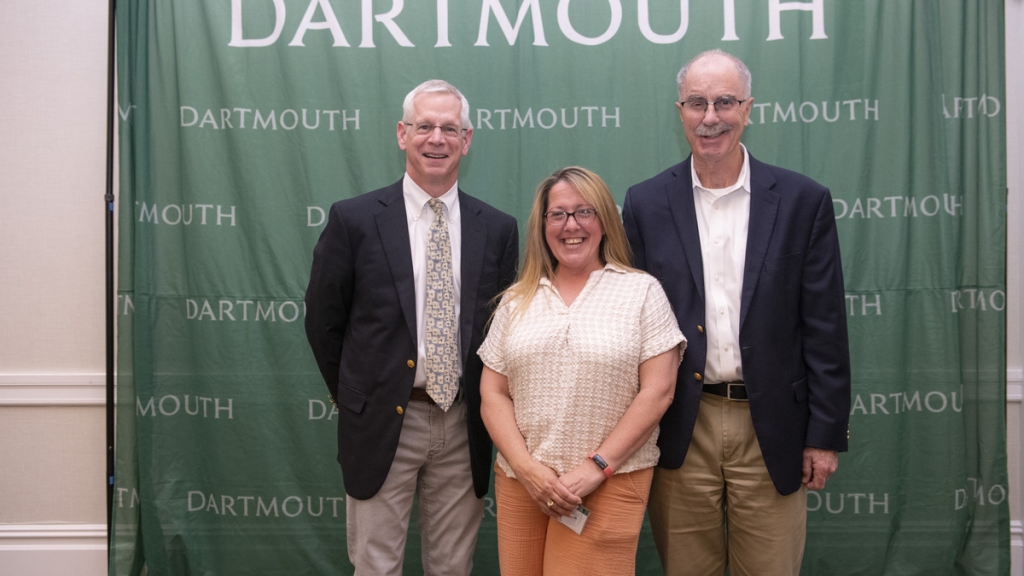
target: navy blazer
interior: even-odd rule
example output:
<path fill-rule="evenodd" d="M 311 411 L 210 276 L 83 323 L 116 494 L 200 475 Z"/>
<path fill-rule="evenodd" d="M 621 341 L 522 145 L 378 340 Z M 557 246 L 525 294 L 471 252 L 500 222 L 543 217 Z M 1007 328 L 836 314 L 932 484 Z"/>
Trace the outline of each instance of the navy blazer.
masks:
<path fill-rule="evenodd" d="M 743 372 L 754 429 L 770 475 L 779 493 L 787 495 L 800 488 L 803 448 L 812 447 L 841 451 L 847 450 L 850 403 L 850 368 L 843 279 L 832 197 L 826 188 L 800 174 L 750 159 L 751 194 L 747 244 L 742 282 L 739 339 Z M 662 284 L 689 344 L 679 369 L 675 399 L 661 421 L 659 466 L 676 469 L 682 465 L 693 434 L 703 382 L 707 349 L 704 327 L 706 315 L 702 259 L 690 167 L 691 158 L 629 189 L 623 207 L 624 226 L 635 257 L 635 266 L 654 275 Z"/>
<path fill-rule="evenodd" d="M 338 460 L 341 464 L 346 492 L 357 499 L 368 499 L 377 493 L 385 480 L 393 460 L 414 381 L 417 352 L 416 304 L 410 242 L 401 180 L 394 184 L 332 205 L 329 220 L 315 248 L 309 285 L 306 294 L 306 333 L 327 388 L 339 406 L 338 431 Z M 477 355 L 493 305 L 492 299 L 514 281 L 518 256 L 518 227 L 514 218 L 459 190 L 462 235 L 461 250 L 460 352 L 463 369 L 462 386 L 467 404 L 470 459 L 476 496 L 481 497 L 487 492 L 490 479 L 492 444 L 481 419 L 479 382 L 483 364 Z"/>

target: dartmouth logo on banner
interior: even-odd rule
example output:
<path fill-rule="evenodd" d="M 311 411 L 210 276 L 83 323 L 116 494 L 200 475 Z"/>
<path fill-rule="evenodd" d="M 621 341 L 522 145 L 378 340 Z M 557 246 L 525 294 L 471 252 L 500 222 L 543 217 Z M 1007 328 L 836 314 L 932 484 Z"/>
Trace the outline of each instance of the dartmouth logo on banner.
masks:
<path fill-rule="evenodd" d="M 160 0 L 122 0 L 117 7 L 119 179 L 117 442 L 111 575 L 352 574 L 346 552 L 345 491 L 335 456 L 338 413 L 328 399 L 303 329 L 312 252 L 332 203 L 396 182 L 406 163 L 394 137 L 405 94 L 425 79 L 445 78 L 468 97 L 475 138 L 459 170 L 459 188 L 518 218 L 522 240 L 535 185 L 557 168 L 580 164 L 602 175 L 620 206 L 627 189 L 689 156 L 678 112 L 675 76 L 683 64 L 702 51 L 719 48 L 741 58 L 752 70 L 754 103 L 742 141 L 757 159 L 808 175 L 832 192 L 842 252 L 853 376 L 849 448 L 824 491 L 810 491 L 803 575 L 1003 575 L 1010 569 L 1005 431 L 1005 122 L 1003 2 L 967 0 L 709 0 Z M 487 496 L 473 573 L 498 575 L 493 489 Z M 637 553 L 637 574 L 663 573 L 646 526 Z M 421 573 L 415 509 L 405 561 L 407 574 Z"/>

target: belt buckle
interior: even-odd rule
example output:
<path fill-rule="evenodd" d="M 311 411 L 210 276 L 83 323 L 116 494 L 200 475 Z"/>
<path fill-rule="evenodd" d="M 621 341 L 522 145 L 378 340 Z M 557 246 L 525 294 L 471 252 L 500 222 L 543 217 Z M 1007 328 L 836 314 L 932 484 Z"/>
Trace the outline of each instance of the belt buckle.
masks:
<path fill-rule="evenodd" d="M 747 397 L 741 398 L 737 397 L 733 398 L 733 391 L 734 387 L 745 387 L 745 383 L 726 382 L 727 389 L 727 393 L 726 397 L 730 400 L 741 401 L 747 401 Z M 747 395 L 743 394 L 745 396 Z"/>

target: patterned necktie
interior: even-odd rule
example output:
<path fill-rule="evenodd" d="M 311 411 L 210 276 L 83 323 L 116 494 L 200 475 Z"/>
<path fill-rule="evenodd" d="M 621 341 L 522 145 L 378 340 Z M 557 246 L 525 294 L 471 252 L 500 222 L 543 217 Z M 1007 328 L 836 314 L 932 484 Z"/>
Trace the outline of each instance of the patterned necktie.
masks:
<path fill-rule="evenodd" d="M 442 410 L 447 411 L 454 401 L 458 391 L 458 365 L 457 328 L 455 318 L 455 302 L 450 242 L 447 224 L 442 213 L 442 200 L 434 198 L 428 201 L 435 215 L 429 231 L 427 250 L 425 321 L 426 390 Z"/>

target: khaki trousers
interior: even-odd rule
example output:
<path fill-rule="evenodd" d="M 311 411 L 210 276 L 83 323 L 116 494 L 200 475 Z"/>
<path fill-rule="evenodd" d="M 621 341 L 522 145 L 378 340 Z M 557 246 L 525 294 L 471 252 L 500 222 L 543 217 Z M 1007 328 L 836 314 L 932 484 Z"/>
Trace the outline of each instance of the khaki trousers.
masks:
<path fill-rule="evenodd" d="M 728 564 L 730 576 L 797 576 L 800 570 L 806 535 L 806 487 L 786 497 L 776 491 L 767 470 L 753 428 L 748 403 L 705 393 L 701 399 L 694 435 L 682 467 L 676 470 L 658 468 L 655 472 L 648 510 L 655 542 L 666 576 L 721 576 Z"/>
<path fill-rule="evenodd" d="M 479 526 L 483 516 L 483 501 L 475 496 L 470 466 L 465 401 L 455 402 L 447 412 L 425 402 L 411 401 L 406 410 L 398 448 L 388 476 L 379 492 L 367 501 L 346 497 L 346 522 L 349 557 L 355 568 L 355 576 L 401 576 L 409 522 L 414 494 L 419 498 L 418 516 L 423 574 L 427 576 L 470 576 Z"/>
<path fill-rule="evenodd" d="M 504 576 L 589 576 L 604 575 L 627 576 L 635 574 L 636 550 L 653 474 L 653 467 L 615 476 L 607 480 L 582 501 L 591 512 L 580 535 L 542 512 L 519 481 L 509 477 L 496 466 L 495 484 L 500 572 Z"/>

